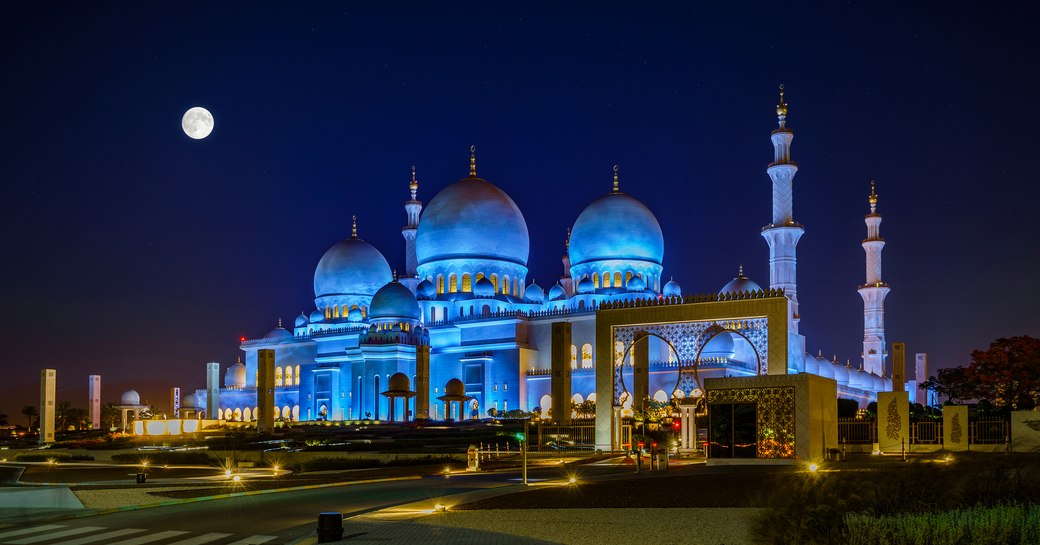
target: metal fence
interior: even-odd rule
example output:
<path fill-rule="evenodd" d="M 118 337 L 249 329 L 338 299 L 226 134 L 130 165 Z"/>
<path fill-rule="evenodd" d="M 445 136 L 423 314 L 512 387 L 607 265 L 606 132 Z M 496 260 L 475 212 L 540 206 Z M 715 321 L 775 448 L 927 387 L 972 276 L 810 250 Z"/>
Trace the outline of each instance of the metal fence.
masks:
<path fill-rule="evenodd" d="M 983 417 L 969 421 L 969 444 L 1003 444 L 1007 442 L 1009 437 L 1009 423 L 1006 419 L 999 417 Z M 877 423 L 875 419 L 848 418 L 838 420 L 838 436 L 840 444 L 871 444 L 877 442 Z M 910 444 L 926 444 L 939 445 L 943 444 L 943 429 L 942 422 L 938 420 L 911 421 L 910 430 Z"/>
<path fill-rule="evenodd" d="M 1007 443 L 1009 436 L 1009 422 L 1002 418 L 984 417 L 969 422 L 969 442 L 973 444 L 1000 444 Z"/>
<path fill-rule="evenodd" d="M 596 428 L 594 424 L 576 424 L 568 426 L 550 425 L 539 425 L 529 431 L 535 436 L 528 439 L 534 439 L 532 447 L 538 452 L 544 452 L 574 450 L 595 450 L 595 442 Z"/>

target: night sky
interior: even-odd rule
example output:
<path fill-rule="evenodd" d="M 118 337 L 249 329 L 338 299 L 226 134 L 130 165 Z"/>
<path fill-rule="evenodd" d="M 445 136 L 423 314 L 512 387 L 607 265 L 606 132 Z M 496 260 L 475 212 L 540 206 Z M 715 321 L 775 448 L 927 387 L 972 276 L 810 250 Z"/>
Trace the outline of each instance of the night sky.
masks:
<path fill-rule="evenodd" d="M 410 166 L 417 165 L 421 201 L 467 173 L 470 144 L 477 145 L 478 173 L 510 194 L 524 213 L 531 236 L 530 276 L 546 289 L 560 276 L 565 234 L 584 206 L 611 189 L 611 165 L 620 164 L 621 188 L 653 209 L 665 233 L 665 277 L 673 275 L 687 293 L 716 291 L 743 266 L 751 278 L 768 286 L 768 251 L 759 231 L 772 214 L 768 165 L 779 82 L 786 84 L 796 163 L 794 216 L 807 230 L 798 247 L 798 287 L 808 351 L 860 363 L 865 223 L 870 180 L 876 177 L 885 238 L 884 279 L 893 287 L 886 304 L 888 342 L 904 340 L 910 353 L 927 351 L 934 366 L 966 365 L 971 351 L 1003 335 L 1040 334 L 1037 154 L 1038 111 L 1036 6 L 821 3 L 823 10 L 801 10 L 786 3 L 487 3 L 377 3 L 268 8 L 254 3 L 21 3 L 7 7 L 0 23 L 5 111 L 0 139 L 3 238 L 0 408 L 18 422 L 21 406 L 37 402 L 39 369 L 57 368 L 60 398 L 85 407 L 87 374 L 101 373 L 106 403 L 133 386 L 150 402 L 166 407 L 169 386 L 203 387 L 205 361 L 235 362 L 239 336 L 255 337 L 313 307 L 313 269 L 326 249 L 350 233 L 350 216 L 359 215 L 359 235 L 378 247 L 397 270 L 405 269 L 402 239 Z M 197 142 L 181 132 L 180 117 L 190 106 L 208 107 L 217 121 L 212 136 Z"/>

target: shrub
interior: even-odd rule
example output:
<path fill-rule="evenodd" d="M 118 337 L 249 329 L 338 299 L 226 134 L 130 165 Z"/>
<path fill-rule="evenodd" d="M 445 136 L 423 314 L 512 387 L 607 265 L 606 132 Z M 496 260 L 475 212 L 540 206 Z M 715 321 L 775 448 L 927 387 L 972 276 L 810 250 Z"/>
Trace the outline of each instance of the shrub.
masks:
<path fill-rule="evenodd" d="M 1040 543 L 1040 506 L 1008 506 L 986 507 L 980 506 L 936 513 L 909 513 L 879 517 L 863 514 L 850 514 L 845 517 L 845 543 L 852 545 L 903 544 L 910 545 L 931 545 L 969 543 L 975 545 L 1024 545 Z"/>
<path fill-rule="evenodd" d="M 25 462 L 46 462 L 50 461 L 61 462 L 66 462 L 74 460 L 71 454 L 65 453 L 23 453 L 16 456 L 14 461 Z"/>
<path fill-rule="evenodd" d="M 116 463 L 137 465 L 146 461 L 152 465 L 216 465 L 216 460 L 211 456 L 203 452 L 198 451 L 178 452 L 151 452 L 140 452 L 113 454 L 112 461 Z"/>

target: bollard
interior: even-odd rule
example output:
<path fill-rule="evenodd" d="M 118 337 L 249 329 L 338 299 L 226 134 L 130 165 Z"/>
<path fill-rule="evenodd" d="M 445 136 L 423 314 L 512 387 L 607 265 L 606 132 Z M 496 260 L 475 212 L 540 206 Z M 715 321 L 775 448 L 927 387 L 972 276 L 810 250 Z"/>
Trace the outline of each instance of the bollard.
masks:
<path fill-rule="evenodd" d="M 321 512 L 318 517 L 318 525 L 317 529 L 318 539 L 318 543 L 326 543 L 338 541 L 342 540 L 343 528 L 343 518 L 341 513 L 337 512 Z"/>
<path fill-rule="evenodd" d="M 136 482 L 137 484 L 141 484 L 146 482 L 146 473 L 140 472 L 136 474 Z"/>

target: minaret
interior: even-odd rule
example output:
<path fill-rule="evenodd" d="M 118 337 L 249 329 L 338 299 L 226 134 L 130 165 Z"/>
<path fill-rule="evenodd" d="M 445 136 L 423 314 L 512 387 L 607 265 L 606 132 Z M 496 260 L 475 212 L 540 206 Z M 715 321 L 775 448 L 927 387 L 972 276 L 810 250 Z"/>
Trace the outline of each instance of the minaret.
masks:
<path fill-rule="evenodd" d="M 407 223 L 402 229 L 402 234 L 405 240 L 406 266 L 405 274 L 399 282 L 409 288 L 414 294 L 419 281 L 417 275 L 417 262 L 415 242 L 419 218 L 422 207 L 422 203 L 417 198 L 418 183 L 416 177 L 416 169 L 413 164 L 411 171 L 411 180 L 409 184 L 411 198 L 405 204 Z"/>
<path fill-rule="evenodd" d="M 570 267 L 571 265 L 569 257 L 569 241 L 571 233 L 571 229 L 568 226 L 567 231 L 567 236 L 565 242 L 565 251 L 562 260 L 564 274 L 561 277 L 559 281 L 568 297 L 573 296 L 574 294 L 574 285 L 573 280 L 570 275 Z"/>
<path fill-rule="evenodd" d="M 884 321 L 884 301 L 891 288 L 882 280 L 882 266 L 881 253 L 886 241 L 880 236 L 879 228 L 882 218 L 877 212 L 877 197 L 873 180 L 871 186 L 871 194 L 868 200 L 870 207 L 870 213 L 864 217 L 867 228 L 867 238 L 861 243 L 866 255 L 866 282 L 858 290 L 864 302 L 864 316 L 863 367 L 866 371 L 883 377 L 885 370 L 886 347 Z"/>
<path fill-rule="evenodd" d="M 771 138 L 774 149 L 774 160 L 767 168 L 767 172 L 772 181 L 772 222 L 763 228 L 762 233 L 770 249 L 770 288 L 783 289 L 787 297 L 791 302 L 791 333 L 797 334 L 800 317 L 797 295 L 796 262 L 796 246 L 804 231 L 803 227 L 793 220 L 793 179 L 797 171 L 797 165 L 790 160 L 790 152 L 793 133 L 786 127 L 787 107 L 784 97 L 784 86 L 780 84 L 780 100 L 776 109 L 779 127 L 772 131 Z"/>

